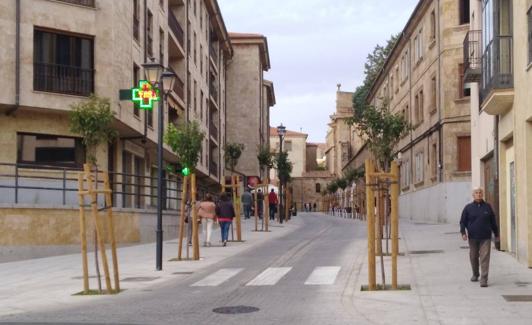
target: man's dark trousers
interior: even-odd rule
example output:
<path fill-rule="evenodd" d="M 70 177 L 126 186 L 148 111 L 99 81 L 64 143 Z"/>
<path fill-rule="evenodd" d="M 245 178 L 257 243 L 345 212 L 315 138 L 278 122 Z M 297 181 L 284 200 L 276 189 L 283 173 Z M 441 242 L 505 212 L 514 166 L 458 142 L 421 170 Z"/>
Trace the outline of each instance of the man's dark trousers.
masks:
<path fill-rule="evenodd" d="M 478 277 L 480 274 L 480 279 L 481 283 L 487 283 L 488 278 L 490 257 L 491 243 L 491 239 L 478 240 L 469 238 L 469 242 L 470 254 L 470 259 L 473 275 Z M 479 263 L 480 267 L 481 273 L 479 273 Z"/>

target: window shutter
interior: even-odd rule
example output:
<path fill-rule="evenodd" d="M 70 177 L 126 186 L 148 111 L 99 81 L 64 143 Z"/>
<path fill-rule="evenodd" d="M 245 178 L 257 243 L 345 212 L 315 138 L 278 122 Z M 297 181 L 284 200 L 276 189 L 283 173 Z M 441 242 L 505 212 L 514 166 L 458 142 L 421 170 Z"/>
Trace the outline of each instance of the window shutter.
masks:
<path fill-rule="evenodd" d="M 457 149 L 458 159 L 458 166 L 457 170 L 460 171 L 471 171 L 471 140 L 470 136 L 465 136 L 463 137 L 458 137 L 458 145 Z"/>

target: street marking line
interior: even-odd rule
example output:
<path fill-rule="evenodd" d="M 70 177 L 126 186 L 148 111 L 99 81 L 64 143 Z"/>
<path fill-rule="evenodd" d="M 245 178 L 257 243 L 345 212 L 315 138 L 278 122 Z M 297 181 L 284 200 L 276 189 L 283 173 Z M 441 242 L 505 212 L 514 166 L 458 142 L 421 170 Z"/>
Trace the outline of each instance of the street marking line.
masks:
<path fill-rule="evenodd" d="M 315 268 L 304 284 L 307 285 L 333 285 L 335 282 L 338 274 L 341 268 L 336 266 L 327 266 L 323 267 L 319 267 Z"/>
<path fill-rule="evenodd" d="M 265 270 L 260 274 L 252 280 L 245 285 L 248 286 L 263 286 L 274 285 L 293 268 L 291 267 L 282 267 L 276 268 L 272 267 Z"/>
<path fill-rule="evenodd" d="M 195 283 L 190 286 L 200 286 L 198 287 L 207 286 L 217 286 L 228 280 L 236 275 L 241 272 L 244 268 L 234 268 L 230 269 L 229 268 L 225 269 L 221 269 L 214 273 Z"/>

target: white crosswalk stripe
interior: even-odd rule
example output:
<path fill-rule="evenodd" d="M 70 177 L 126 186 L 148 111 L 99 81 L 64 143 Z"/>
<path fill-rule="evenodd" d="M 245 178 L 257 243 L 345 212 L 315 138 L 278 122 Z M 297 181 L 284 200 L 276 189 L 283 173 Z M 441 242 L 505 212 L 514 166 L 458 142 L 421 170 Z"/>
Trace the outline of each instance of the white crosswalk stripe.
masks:
<path fill-rule="evenodd" d="M 207 286 L 217 286 L 228 280 L 233 277 L 239 273 L 244 269 L 240 268 L 228 268 L 226 269 L 221 269 L 216 272 L 197 282 L 191 285 L 194 286 L 200 286 L 198 287 Z"/>
<path fill-rule="evenodd" d="M 340 267 L 334 266 L 326 266 L 322 267 L 316 267 L 306 281 L 304 285 L 333 285 L 340 270 Z"/>
<path fill-rule="evenodd" d="M 284 267 L 276 268 L 272 267 L 267 269 L 260 274 L 252 280 L 245 285 L 248 286 L 269 286 L 274 285 L 293 268 L 291 267 Z"/>

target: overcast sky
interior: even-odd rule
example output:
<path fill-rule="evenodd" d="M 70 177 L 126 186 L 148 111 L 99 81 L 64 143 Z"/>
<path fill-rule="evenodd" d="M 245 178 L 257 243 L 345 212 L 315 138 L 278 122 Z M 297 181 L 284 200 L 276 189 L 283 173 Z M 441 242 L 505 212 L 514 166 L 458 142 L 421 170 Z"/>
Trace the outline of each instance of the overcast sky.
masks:
<path fill-rule="evenodd" d="M 328 121 L 335 108 L 335 95 L 337 83 L 341 83 L 343 91 L 353 91 L 363 80 L 363 67 L 367 54 L 378 44 L 383 44 L 391 35 L 402 30 L 418 0 L 218 0 L 227 27 L 230 32 L 260 33 L 268 38 L 269 49 L 272 68 L 265 77 L 274 82 L 277 103 L 272 111 L 270 124 L 275 127 L 282 122 L 288 129 L 308 133 L 310 142 L 325 142 Z"/>

